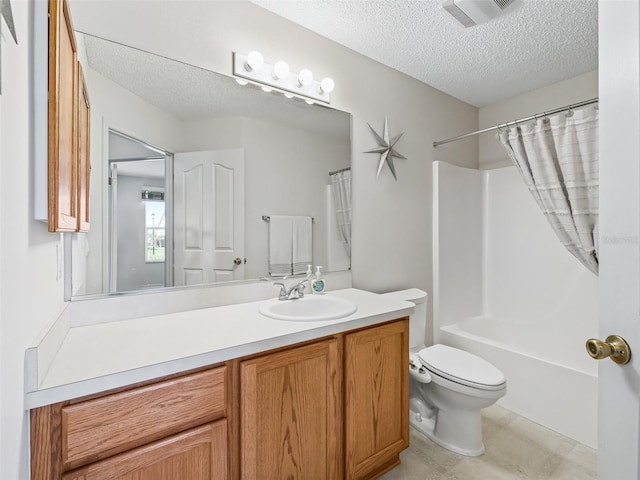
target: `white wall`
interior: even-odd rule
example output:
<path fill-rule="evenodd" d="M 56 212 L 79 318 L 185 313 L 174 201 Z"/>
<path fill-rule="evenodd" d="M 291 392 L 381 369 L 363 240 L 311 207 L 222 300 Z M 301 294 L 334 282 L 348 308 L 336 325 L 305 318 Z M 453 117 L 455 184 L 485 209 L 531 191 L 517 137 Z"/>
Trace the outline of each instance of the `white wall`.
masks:
<path fill-rule="evenodd" d="M 30 53 L 32 29 L 31 18 L 33 2 L 23 0 L 11 1 L 19 45 L 14 43 L 3 21 L 1 38 L 2 60 L 2 93 L 0 97 L 0 212 L 0 317 L 0 477 L 4 480 L 23 480 L 29 478 L 28 414 L 24 410 L 24 350 L 35 338 L 46 323 L 58 316 L 63 306 L 63 281 L 57 278 L 56 248 L 61 249 L 61 235 L 47 233 L 45 224 L 33 220 L 33 168 L 32 108 L 29 89 L 33 67 L 30 63 Z"/>
<path fill-rule="evenodd" d="M 523 94 L 479 109 L 479 129 L 487 128 L 572 104 L 593 98 L 598 97 L 598 72 L 594 71 Z M 495 132 L 489 132 L 478 136 L 479 142 L 479 162 L 480 168 L 485 169 L 507 166 L 512 164 L 499 141 L 495 137 Z"/>
<path fill-rule="evenodd" d="M 477 109 L 287 21 L 263 9 L 244 1 L 222 2 L 84 2 L 71 0 L 75 28 L 107 38 L 226 74 L 231 74 L 231 51 L 245 53 L 255 49 L 262 51 L 267 62 L 272 63 L 281 58 L 287 60 L 294 72 L 308 66 L 318 77 L 331 75 L 337 84 L 331 102 L 336 108 L 353 114 L 352 162 L 353 186 L 353 253 L 352 262 L 354 286 L 378 292 L 415 286 L 431 292 L 431 164 L 435 156 L 432 141 L 477 129 Z M 405 134 L 395 147 L 409 160 L 395 160 L 398 177 L 397 183 L 386 168 L 376 179 L 378 155 L 362 153 L 377 145 L 366 123 L 381 131 L 385 115 L 389 118 L 390 135 Z M 477 141 L 472 141 L 450 145 L 440 156 L 462 165 L 477 166 Z M 117 7 L 127 7 L 125 16 Z"/>

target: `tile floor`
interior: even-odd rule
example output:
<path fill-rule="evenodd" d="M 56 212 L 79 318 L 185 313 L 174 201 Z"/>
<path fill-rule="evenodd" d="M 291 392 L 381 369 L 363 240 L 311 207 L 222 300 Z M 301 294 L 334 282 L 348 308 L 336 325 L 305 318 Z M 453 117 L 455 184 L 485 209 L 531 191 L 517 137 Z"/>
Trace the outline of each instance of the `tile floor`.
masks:
<path fill-rule="evenodd" d="M 456 454 L 440 447 L 411 428 L 410 447 L 401 454 L 401 465 L 381 477 L 380 480 L 499 480 L 525 479 L 548 480 L 584 480 L 597 479 L 596 458 L 595 450 L 550 430 L 499 406 L 495 405 L 483 411 L 483 435 L 485 446 L 485 453 L 478 457 L 467 457 Z"/>

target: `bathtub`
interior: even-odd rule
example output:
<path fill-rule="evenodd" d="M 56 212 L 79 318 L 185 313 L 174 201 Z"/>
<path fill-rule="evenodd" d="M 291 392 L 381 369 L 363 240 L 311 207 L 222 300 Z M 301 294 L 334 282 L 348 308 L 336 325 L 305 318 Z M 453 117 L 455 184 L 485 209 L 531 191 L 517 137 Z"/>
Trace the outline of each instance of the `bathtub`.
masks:
<path fill-rule="evenodd" d="M 504 373 L 507 379 L 507 394 L 497 403 L 520 415 L 591 447 L 596 449 L 597 439 L 597 363 L 588 357 L 584 348 L 584 340 L 575 341 L 576 345 L 564 341 L 570 336 L 563 335 L 561 323 L 542 319 L 530 322 L 496 318 L 491 316 L 478 316 L 461 320 L 456 323 L 441 327 L 436 336 L 437 341 L 472 353 L 491 362 Z"/>

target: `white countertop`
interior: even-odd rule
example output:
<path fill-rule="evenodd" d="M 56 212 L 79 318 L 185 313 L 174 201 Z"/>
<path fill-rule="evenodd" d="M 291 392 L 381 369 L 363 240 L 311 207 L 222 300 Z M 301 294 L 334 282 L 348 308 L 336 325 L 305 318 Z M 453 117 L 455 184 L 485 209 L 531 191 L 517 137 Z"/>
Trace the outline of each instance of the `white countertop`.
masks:
<path fill-rule="evenodd" d="M 28 409 L 103 391 L 264 351 L 379 323 L 412 314 L 414 307 L 412 303 L 352 288 L 325 293 L 353 300 L 358 306 L 356 313 L 340 319 L 321 321 L 287 321 L 271 319 L 260 314 L 258 308 L 262 301 L 244 303 L 70 328 L 47 369 L 37 389 L 26 393 L 26 404 Z"/>

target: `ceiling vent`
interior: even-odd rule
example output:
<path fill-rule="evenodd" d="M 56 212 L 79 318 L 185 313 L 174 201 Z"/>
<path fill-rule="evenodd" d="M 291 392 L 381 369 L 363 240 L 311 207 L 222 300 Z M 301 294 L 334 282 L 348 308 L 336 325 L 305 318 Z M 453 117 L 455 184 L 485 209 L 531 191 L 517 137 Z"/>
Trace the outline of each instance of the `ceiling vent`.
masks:
<path fill-rule="evenodd" d="M 442 5 L 442 9 L 454 19 L 458 23 L 464 27 L 468 28 L 486 22 L 494 18 L 516 0 L 445 0 Z"/>

